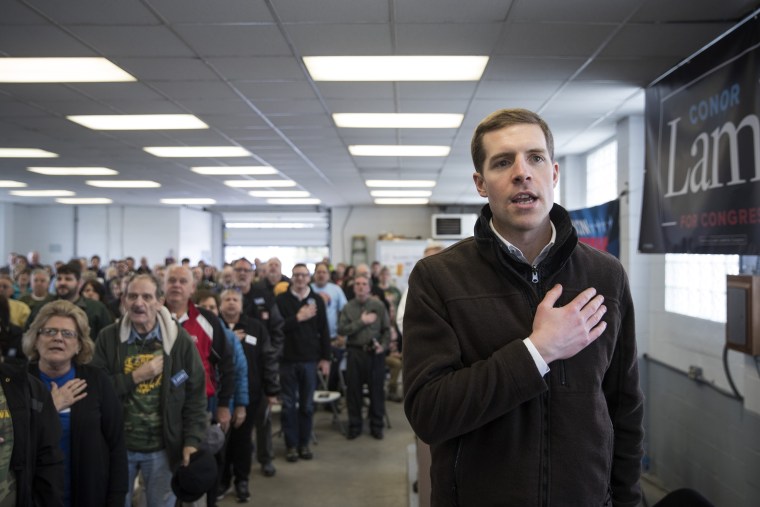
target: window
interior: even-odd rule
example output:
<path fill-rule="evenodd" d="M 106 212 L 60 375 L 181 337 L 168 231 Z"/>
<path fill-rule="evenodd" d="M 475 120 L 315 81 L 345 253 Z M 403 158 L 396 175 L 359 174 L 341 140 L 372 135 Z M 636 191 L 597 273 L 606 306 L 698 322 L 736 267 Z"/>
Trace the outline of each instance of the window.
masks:
<path fill-rule="evenodd" d="M 590 207 L 599 205 L 617 198 L 618 194 L 617 185 L 617 141 L 612 141 L 590 153 L 586 159 L 586 206 Z"/>
<path fill-rule="evenodd" d="M 726 274 L 739 274 L 739 255 L 704 255 L 682 254 L 665 254 L 665 307 L 666 311 L 723 323 L 726 322 Z"/>
<path fill-rule="evenodd" d="M 237 259 L 244 257 L 253 262 L 254 258 L 258 258 L 265 262 L 270 258 L 275 257 L 279 258 L 282 264 L 282 273 L 290 278 L 293 266 L 297 263 L 305 263 L 310 271 L 313 275 L 315 263 L 321 261 L 326 257 L 329 257 L 329 248 L 326 246 L 321 247 L 317 246 L 312 247 L 294 246 L 226 246 L 224 254 L 225 258 L 225 262 L 232 262 Z"/>

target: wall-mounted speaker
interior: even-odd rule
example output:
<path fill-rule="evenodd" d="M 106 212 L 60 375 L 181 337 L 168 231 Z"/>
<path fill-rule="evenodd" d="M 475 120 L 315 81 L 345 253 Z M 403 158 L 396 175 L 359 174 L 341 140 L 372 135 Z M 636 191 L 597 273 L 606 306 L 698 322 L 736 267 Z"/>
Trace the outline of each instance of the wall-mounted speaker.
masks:
<path fill-rule="evenodd" d="M 727 299 L 726 344 L 728 348 L 755 356 L 760 355 L 760 276 L 742 275 L 727 275 Z"/>

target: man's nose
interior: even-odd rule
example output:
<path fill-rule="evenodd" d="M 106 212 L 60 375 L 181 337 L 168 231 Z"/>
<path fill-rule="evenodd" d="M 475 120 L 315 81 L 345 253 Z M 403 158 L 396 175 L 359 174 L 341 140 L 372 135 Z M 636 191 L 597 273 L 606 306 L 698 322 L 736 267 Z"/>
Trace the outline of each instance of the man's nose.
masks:
<path fill-rule="evenodd" d="M 529 165 L 522 157 L 518 157 L 514 163 L 512 172 L 514 181 L 521 182 L 532 178 Z"/>

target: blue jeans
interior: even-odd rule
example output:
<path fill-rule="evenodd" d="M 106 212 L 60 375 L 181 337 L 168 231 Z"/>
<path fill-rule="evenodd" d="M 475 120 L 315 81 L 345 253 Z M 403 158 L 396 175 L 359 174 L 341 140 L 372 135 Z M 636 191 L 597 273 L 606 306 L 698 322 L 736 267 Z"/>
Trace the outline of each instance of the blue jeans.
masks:
<path fill-rule="evenodd" d="M 311 438 L 314 408 L 313 397 L 317 380 L 317 362 L 289 362 L 281 361 L 280 368 L 281 396 L 282 400 L 281 423 L 287 448 L 304 447 L 308 446 Z"/>
<path fill-rule="evenodd" d="M 154 452 L 146 453 L 127 451 L 129 481 L 125 507 L 132 507 L 132 494 L 137 473 L 141 470 L 145 483 L 145 494 L 146 502 L 149 507 L 174 507 L 176 500 L 171 488 L 172 474 L 166 451 L 162 450 Z"/>

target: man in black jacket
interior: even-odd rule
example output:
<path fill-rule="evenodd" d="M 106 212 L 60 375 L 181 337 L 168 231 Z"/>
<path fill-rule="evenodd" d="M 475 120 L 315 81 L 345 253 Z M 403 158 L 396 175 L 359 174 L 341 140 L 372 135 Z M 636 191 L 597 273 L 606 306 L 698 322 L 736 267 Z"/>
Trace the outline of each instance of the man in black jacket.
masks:
<path fill-rule="evenodd" d="M 283 330 L 285 335 L 283 353 L 280 363 L 280 374 L 282 394 L 282 424 L 287 450 L 286 459 L 290 462 L 297 462 L 299 458 L 309 460 L 313 457 L 309 444 L 311 438 L 314 407 L 313 398 L 317 380 L 317 367 L 325 377 L 329 377 L 331 351 L 330 346 L 330 338 L 324 302 L 320 296 L 310 289 L 310 274 L 306 264 L 296 264 L 293 268 L 291 285 L 288 290 L 276 297 L 277 305 L 284 318 Z"/>
<path fill-rule="evenodd" d="M 473 178 L 478 193 L 488 201 L 475 228 L 475 236 L 418 262 L 411 275 L 404 324 L 404 361 L 405 409 L 415 433 L 431 446 L 432 501 L 434 505 L 518 505 L 526 507 L 556 505 L 636 507 L 640 500 L 639 478 L 643 436 L 643 398 L 639 387 L 633 306 L 627 276 L 617 259 L 579 242 L 567 212 L 553 201 L 553 192 L 559 176 L 550 129 L 536 113 L 518 109 L 497 111 L 479 123 L 472 140 Z"/>
<path fill-rule="evenodd" d="M 245 258 L 241 258 L 233 262 L 235 285 L 241 291 L 243 303 L 243 315 L 249 318 L 260 320 L 266 326 L 272 345 L 279 360 L 282 353 L 283 339 L 283 318 L 275 302 L 275 295 L 262 284 L 253 283 L 253 265 Z M 259 411 L 251 417 L 255 417 L 256 435 L 256 449 L 257 459 L 261 466 L 262 474 L 266 477 L 273 477 L 277 471 L 272 463 L 274 456 L 272 438 L 272 427 L 270 414 L 266 409 L 265 404 L 259 404 Z"/>
<path fill-rule="evenodd" d="M 226 289 L 220 295 L 220 314 L 226 326 L 233 331 L 242 345 L 248 367 L 248 389 L 250 401 L 246 409 L 246 414 L 257 414 L 260 410 L 260 405 L 265 405 L 261 409 L 267 414 L 271 413 L 271 406 L 276 404 L 280 390 L 277 351 L 272 347 L 268 331 L 261 321 L 247 317 L 242 312 L 242 297 L 239 291 L 232 289 Z M 250 497 L 248 482 L 251 468 L 252 446 L 251 434 L 256 421 L 255 417 L 246 417 L 242 424 L 231 429 L 227 446 L 224 472 L 222 476 L 222 485 L 225 490 L 234 477 L 235 491 L 239 502 L 245 501 Z"/>
<path fill-rule="evenodd" d="M 0 363 L 1 393 L 0 427 L 7 425 L 12 426 L 12 431 L 3 431 L 2 435 L 12 435 L 12 440 L 0 439 L 0 504 L 10 498 L 16 498 L 14 505 L 21 507 L 29 507 L 40 505 L 55 507 L 63 507 L 64 474 L 63 455 L 60 447 L 61 429 L 59 419 L 50 394 L 41 381 L 28 374 L 25 367 Z M 12 472 L 13 478 L 8 477 Z"/>

